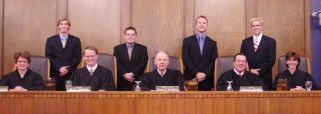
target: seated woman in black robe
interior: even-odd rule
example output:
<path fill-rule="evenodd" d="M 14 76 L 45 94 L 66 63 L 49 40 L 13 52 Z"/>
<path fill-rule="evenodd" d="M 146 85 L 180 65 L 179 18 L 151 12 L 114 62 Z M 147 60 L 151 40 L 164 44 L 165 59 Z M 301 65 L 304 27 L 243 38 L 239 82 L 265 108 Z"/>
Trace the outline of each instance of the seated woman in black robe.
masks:
<path fill-rule="evenodd" d="M 141 86 L 142 90 L 146 91 L 151 90 L 155 90 L 155 87 L 158 86 L 179 86 L 179 90 L 182 91 L 184 90 L 184 78 L 180 71 L 167 68 L 169 64 L 169 57 L 167 53 L 163 51 L 159 51 L 156 55 L 155 59 L 155 63 L 157 67 L 157 69 L 156 69 L 151 72 L 145 73 L 141 78 Z"/>
<path fill-rule="evenodd" d="M 19 91 L 38 90 L 43 90 L 45 86 L 44 87 L 44 82 L 41 76 L 37 73 L 29 69 L 28 68 L 30 63 L 31 57 L 30 53 L 28 52 L 17 52 L 19 53 L 15 53 L 14 57 L 16 70 L 5 75 L 1 78 L 0 83 L 1 86 L 8 86 L 10 91 Z"/>
<path fill-rule="evenodd" d="M 277 80 L 280 79 L 286 79 L 287 81 L 287 89 L 291 91 L 305 91 L 305 81 L 312 81 L 312 90 L 318 90 L 319 88 L 319 87 L 315 82 L 310 74 L 299 69 L 298 69 L 300 62 L 300 58 L 299 54 L 295 52 L 289 51 L 285 56 L 286 64 L 287 68 L 285 71 L 278 73 L 275 79 L 273 87 L 275 91 L 276 90 L 277 84 Z"/>

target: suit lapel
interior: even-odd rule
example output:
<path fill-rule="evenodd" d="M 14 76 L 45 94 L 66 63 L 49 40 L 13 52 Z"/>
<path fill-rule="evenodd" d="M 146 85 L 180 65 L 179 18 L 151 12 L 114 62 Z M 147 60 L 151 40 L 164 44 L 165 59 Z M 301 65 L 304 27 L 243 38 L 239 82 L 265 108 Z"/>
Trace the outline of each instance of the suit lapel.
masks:
<path fill-rule="evenodd" d="M 136 43 L 134 43 L 133 50 L 132 49 L 131 59 L 129 61 L 135 60 L 134 59 L 136 56 L 136 52 L 138 51 L 138 47 Z"/>
<path fill-rule="evenodd" d="M 63 47 L 60 36 L 58 35 L 60 34 L 58 34 L 55 39 L 55 41 L 58 48 L 59 46 L 59 49 L 63 50 Z"/>
<path fill-rule="evenodd" d="M 209 40 L 208 42 L 209 38 L 209 37 L 206 36 L 205 39 L 203 49 L 202 56 L 205 55 L 209 47 Z"/>
<path fill-rule="evenodd" d="M 260 42 L 257 50 L 256 53 L 260 53 L 262 51 L 260 50 L 264 50 L 262 48 L 264 47 L 265 43 L 265 36 L 263 35 Z"/>
<path fill-rule="evenodd" d="M 126 43 L 124 43 L 122 47 L 123 52 L 122 50 L 123 54 L 124 55 L 126 55 L 124 57 L 126 61 L 129 61 L 129 57 Z"/>
<path fill-rule="evenodd" d="M 196 35 L 194 35 L 194 37 L 192 39 L 192 43 L 193 47 L 191 48 L 195 47 L 197 52 L 197 54 L 200 58 L 201 55 L 200 48 Z M 204 48 L 204 47 L 203 46 L 203 48 Z M 204 50 L 203 51 L 204 53 Z"/>
<path fill-rule="evenodd" d="M 74 38 L 70 35 L 68 35 L 68 36 L 64 50 L 65 49 L 66 49 L 70 46 L 73 39 Z"/>

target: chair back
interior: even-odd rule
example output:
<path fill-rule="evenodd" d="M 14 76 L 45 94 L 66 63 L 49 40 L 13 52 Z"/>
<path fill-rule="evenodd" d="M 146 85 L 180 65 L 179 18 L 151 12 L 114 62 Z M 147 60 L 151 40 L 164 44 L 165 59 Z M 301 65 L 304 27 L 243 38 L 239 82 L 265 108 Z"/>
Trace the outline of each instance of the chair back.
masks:
<path fill-rule="evenodd" d="M 115 84 L 116 87 L 117 83 L 117 65 L 116 58 L 112 55 L 104 53 L 98 53 L 98 57 L 97 64 L 102 66 L 103 67 L 108 69 L 111 70 L 112 74 L 114 78 Z M 82 67 L 87 65 L 86 64 L 84 61 L 84 60 L 82 60 Z"/>
<path fill-rule="evenodd" d="M 49 74 L 50 70 L 49 71 L 50 67 L 49 59 L 45 57 L 36 55 L 32 55 L 31 57 L 30 66 L 29 64 L 29 69 L 35 72 L 39 73 L 45 82 L 49 80 L 50 80 L 50 72 Z"/>
<path fill-rule="evenodd" d="M 306 72 L 311 73 L 309 63 L 309 59 L 303 56 L 301 57 L 300 58 L 300 64 L 298 69 L 299 69 Z M 278 60 L 278 73 L 281 72 L 282 72 L 287 69 L 286 64 L 285 56 L 280 56 Z"/>
<path fill-rule="evenodd" d="M 177 70 L 181 72 L 183 72 L 182 63 L 181 59 L 178 57 L 173 56 L 169 56 L 169 63 L 168 68 L 171 69 Z M 150 72 L 156 69 L 157 67 L 155 64 L 155 57 L 151 57 L 153 58 L 150 58 L 148 68 L 148 70 L 146 71 Z"/>

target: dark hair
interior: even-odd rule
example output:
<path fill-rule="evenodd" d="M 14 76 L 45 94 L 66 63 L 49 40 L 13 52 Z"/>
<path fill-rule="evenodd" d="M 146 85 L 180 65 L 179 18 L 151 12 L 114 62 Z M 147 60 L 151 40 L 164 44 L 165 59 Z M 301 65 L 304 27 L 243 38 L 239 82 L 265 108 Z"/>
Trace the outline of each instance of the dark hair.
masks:
<path fill-rule="evenodd" d="M 197 24 L 198 19 L 203 18 L 206 20 L 207 23 L 208 21 L 207 17 L 206 17 L 202 15 L 201 15 L 197 17 L 195 21 L 195 24 Z"/>
<path fill-rule="evenodd" d="M 30 65 L 31 60 L 31 56 L 29 52 L 27 51 L 25 51 L 21 52 L 16 52 L 14 55 L 14 59 L 16 64 L 20 56 L 21 57 L 27 59 L 27 60 Z"/>
<path fill-rule="evenodd" d="M 236 56 L 241 55 L 241 56 L 245 56 L 247 62 L 247 59 L 245 55 L 246 54 L 240 53 L 236 53 L 234 56 L 233 61 L 235 61 L 236 57 Z"/>
<path fill-rule="evenodd" d="M 91 50 L 95 51 L 96 54 L 98 54 L 98 49 L 96 47 L 92 46 L 89 46 L 85 47 L 83 54 L 85 54 L 85 50 Z"/>
<path fill-rule="evenodd" d="M 124 31 L 124 33 L 125 35 L 128 30 L 133 30 L 137 36 L 137 32 L 135 28 L 133 27 L 127 27 Z"/>
<path fill-rule="evenodd" d="M 68 25 L 71 26 L 70 20 L 67 18 L 65 17 L 60 19 L 57 21 L 57 25 L 58 27 L 60 22 L 61 23 L 63 21 L 67 21 Z"/>
<path fill-rule="evenodd" d="M 292 57 L 293 59 L 298 61 L 298 65 L 296 67 L 298 68 L 300 64 L 300 55 L 297 53 L 293 51 L 288 51 L 285 56 L 285 60 L 287 61 L 291 59 Z M 285 62 L 286 66 L 287 68 L 288 66 Z"/>

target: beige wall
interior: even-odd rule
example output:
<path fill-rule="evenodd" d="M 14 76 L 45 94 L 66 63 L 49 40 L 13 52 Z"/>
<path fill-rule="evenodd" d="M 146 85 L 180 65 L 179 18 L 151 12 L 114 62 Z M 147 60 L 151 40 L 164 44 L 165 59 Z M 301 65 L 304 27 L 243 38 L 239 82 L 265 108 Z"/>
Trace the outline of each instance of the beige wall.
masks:
<path fill-rule="evenodd" d="M 181 51 L 182 39 L 194 33 L 194 19 L 200 15 L 204 15 L 208 17 L 209 22 L 208 35 L 218 42 L 218 46 L 219 56 L 228 55 L 232 55 L 239 51 L 241 41 L 246 37 L 251 35 L 248 20 L 254 17 L 260 17 L 264 19 L 264 33 L 276 39 L 277 43 L 277 56 L 282 55 L 288 50 L 293 50 L 310 57 L 310 18 L 309 13 L 311 0 L 173 0 L 73 0 L 0 0 L 0 17 L 1 22 L 0 25 L 0 47 L 0 61 L 2 74 L 7 73 L 13 68 L 13 61 L 12 57 L 15 51 L 20 51 L 27 50 L 36 55 L 40 55 L 44 56 L 44 49 L 46 38 L 57 33 L 55 23 L 58 18 L 66 16 L 71 19 L 72 26 L 70 32 L 75 35 L 81 38 L 82 43 L 82 47 L 90 45 L 98 47 L 100 52 L 112 54 L 114 46 L 124 42 L 122 37 L 123 29 L 129 26 L 133 26 L 137 28 L 139 37 L 137 42 L 146 45 L 150 56 L 153 56 L 157 50 L 167 50 L 171 55 L 180 56 Z"/>

